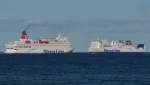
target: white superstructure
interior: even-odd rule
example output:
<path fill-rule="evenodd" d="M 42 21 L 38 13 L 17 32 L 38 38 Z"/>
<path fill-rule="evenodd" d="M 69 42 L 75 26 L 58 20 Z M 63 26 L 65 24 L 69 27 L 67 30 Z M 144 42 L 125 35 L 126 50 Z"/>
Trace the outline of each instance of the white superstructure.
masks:
<path fill-rule="evenodd" d="M 12 42 L 9 43 L 5 45 L 6 48 L 5 53 L 66 53 L 71 52 L 74 50 L 71 47 L 71 45 L 67 38 L 67 36 L 66 38 L 63 34 L 59 34 L 56 38 L 47 39 L 49 38 L 43 38 L 36 40 L 29 39 L 27 34 L 26 31 L 23 31 L 20 40 Z"/>
<path fill-rule="evenodd" d="M 123 41 L 119 40 L 121 41 L 116 41 L 102 40 L 93 40 L 91 43 L 91 44 L 88 50 L 90 52 L 144 52 L 145 50 L 144 44 L 138 44 L 136 48 L 130 40 Z"/>

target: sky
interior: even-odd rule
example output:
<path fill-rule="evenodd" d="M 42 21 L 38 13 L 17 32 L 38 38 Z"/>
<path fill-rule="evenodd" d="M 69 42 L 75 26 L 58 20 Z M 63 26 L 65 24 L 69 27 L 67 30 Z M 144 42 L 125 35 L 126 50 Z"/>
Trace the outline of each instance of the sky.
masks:
<path fill-rule="evenodd" d="M 150 0 L 0 0 L 0 45 L 2 50 L 4 50 L 4 43 L 18 39 L 21 31 L 28 25 L 30 24 L 34 24 L 28 31 L 30 35 L 31 38 L 38 38 L 39 36 L 43 36 L 54 37 L 60 32 L 64 32 L 72 43 L 72 45 L 76 50 L 77 51 L 86 51 L 90 44 L 90 41 L 98 37 L 109 39 L 130 39 L 135 40 L 135 43 L 145 43 L 148 50 L 149 52 L 150 50 L 150 45 L 147 43 L 150 43 L 149 37 L 150 28 L 149 30 L 150 24 Z"/>
<path fill-rule="evenodd" d="M 96 18 L 103 19 L 145 19 L 150 18 L 150 12 L 148 11 L 150 7 L 149 2 L 150 4 L 150 1 L 148 0 L 0 0 L 0 6 L 1 18 L 6 18 L 25 19 L 98 19 Z"/>

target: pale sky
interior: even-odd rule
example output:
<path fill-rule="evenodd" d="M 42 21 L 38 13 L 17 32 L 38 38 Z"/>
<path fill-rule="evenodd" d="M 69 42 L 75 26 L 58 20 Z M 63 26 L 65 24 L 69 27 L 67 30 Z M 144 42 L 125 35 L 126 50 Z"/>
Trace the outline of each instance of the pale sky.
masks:
<path fill-rule="evenodd" d="M 3 18 L 8 18 L 27 19 L 94 19 L 92 18 L 97 19 L 97 18 L 104 19 L 145 19 L 150 18 L 150 0 L 0 0 L 0 17 Z"/>

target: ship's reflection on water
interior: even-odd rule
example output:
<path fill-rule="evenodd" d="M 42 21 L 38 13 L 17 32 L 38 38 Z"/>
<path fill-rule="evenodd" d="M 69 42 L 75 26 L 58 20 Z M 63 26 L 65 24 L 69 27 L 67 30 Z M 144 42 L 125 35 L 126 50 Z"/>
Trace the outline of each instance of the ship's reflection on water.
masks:
<path fill-rule="evenodd" d="M 149 63 L 150 57 L 150 53 L 72 53 L 70 54 L 0 54 L 0 85 L 149 85 L 150 83 L 150 61 Z"/>

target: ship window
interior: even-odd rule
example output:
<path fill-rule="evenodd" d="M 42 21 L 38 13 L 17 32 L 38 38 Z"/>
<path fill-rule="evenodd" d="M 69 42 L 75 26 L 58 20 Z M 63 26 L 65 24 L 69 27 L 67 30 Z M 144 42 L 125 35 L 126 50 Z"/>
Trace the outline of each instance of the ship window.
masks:
<path fill-rule="evenodd" d="M 34 44 L 37 44 L 38 42 L 39 41 L 34 41 Z"/>
<path fill-rule="evenodd" d="M 49 44 L 49 41 L 43 40 L 39 40 L 39 43 L 42 44 Z"/>
<path fill-rule="evenodd" d="M 31 48 L 31 46 L 16 46 L 16 48 Z"/>
<path fill-rule="evenodd" d="M 128 45 L 132 45 L 132 41 L 128 40 L 127 40 L 125 44 Z"/>
<path fill-rule="evenodd" d="M 31 46 L 24 46 L 24 48 L 31 48 Z"/>
<path fill-rule="evenodd" d="M 31 44 L 31 41 L 25 41 L 26 44 Z"/>

